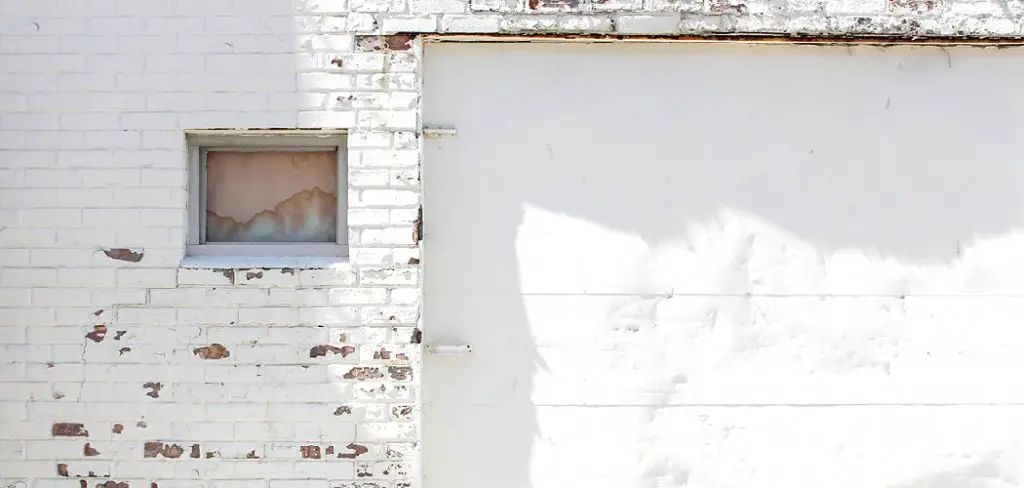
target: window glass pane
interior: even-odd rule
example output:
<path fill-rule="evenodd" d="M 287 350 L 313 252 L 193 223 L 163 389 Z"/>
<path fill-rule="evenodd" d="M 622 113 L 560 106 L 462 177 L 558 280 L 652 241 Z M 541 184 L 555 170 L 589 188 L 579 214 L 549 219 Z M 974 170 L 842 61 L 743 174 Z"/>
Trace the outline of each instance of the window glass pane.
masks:
<path fill-rule="evenodd" d="M 206 242 L 335 242 L 337 229 L 337 174 L 336 151 L 306 152 L 253 152 L 211 151 L 207 154 L 207 219 Z"/>

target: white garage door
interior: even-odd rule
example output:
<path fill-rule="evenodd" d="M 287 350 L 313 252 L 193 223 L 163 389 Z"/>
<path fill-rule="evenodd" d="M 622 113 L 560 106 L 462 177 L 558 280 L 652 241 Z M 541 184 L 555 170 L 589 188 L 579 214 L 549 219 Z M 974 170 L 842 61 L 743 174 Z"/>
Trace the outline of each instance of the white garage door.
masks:
<path fill-rule="evenodd" d="M 425 141 L 425 344 L 472 344 L 472 356 L 427 358 L 424 368 L 424 469 L 427 488 L 604 487 L 912 488 L 1021 486 L 1024 476 L 1024 256 L 1022 189 L 1024 106 L 1024 62 L 1020 50 L 660 44 L 446 44 L 425 47 L 425 123 L 458 128 L 457 137 Z"/>

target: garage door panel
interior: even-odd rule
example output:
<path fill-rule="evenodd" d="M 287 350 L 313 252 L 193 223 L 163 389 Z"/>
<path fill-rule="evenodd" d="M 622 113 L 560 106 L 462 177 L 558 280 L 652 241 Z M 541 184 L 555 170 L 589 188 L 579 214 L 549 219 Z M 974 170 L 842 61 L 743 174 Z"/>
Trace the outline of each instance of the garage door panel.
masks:
<path fill-rule="evenodd" d="M 481 264 L 467 273 L 483 282 L 510 256 L 484 240 L 463 239 L 466 233 L 489 233 L 514 239 L 521 288 L 526 293 L 711 292 L 799 293 L 1022 292 L 1021 278 L 1005 276 L 993 262 L 970 260 L 958 255 L 979 236 L 1004 232 L 1021 221 L 1021 177 L 1015 149 L 1006 143 L 1024 121 L 1024 95 L 1004 78 L 1024 75 L 1013 59 L 971 49 L 894 48 L 883 51 L 870 47 L 811 48 L 696 46 L 619 47 L 567 46 L 441 46 L 430 46 L 425 83 L 427 123 L 459 126 L 457 138 L 426 142 L 427 160 L 437 162 L 425 173 L 426 197 L 434 211 L 458 221 L 459 228 L 434 229 L 437 219 L 425 221 L 434 244 Z M 972 283 L 946 267 L 959 258 L 965 266 L 1001 279 Z M 493 71 L 456 60 L 485 50 L 483 65 L 499 62 Z M 452 182 L 459 191 L 430 192 L 429 178 Z M 1021 251 L 1006 250 L 1000 260 L 1022 261 Z M 451 49 L 465 49 L 460 56 L 443 54 Z M 999 76 L 975 75 L 997 69 Z"/>
<path fill-rule="evenodd" d="M 450 409 L 426 408 L 423 417 L 439 420 L 425 425 L 424 438 L 427 447 L 443 438 L 454 444 L 471 445 L 455 465 L 438 462 L 430 450 L 424 452 L 427 485 L 439 485 L 442 480 L 456 486 L 543 487 L 586 486 L 815 486 L 858 488 L 869 486 L 932 488 L 1015 486 L 1024 472 L 1024 440 L 1019 432 L 1005 427 L 1024 422 L 1023 407 L 912 407 L 902 406 L 715 408 L 701 407 L 629 407 L 607 408 L 541 406 L 534 409 L 482 407 L 466 408 L 455 420 Z M 506 423 L 511 428 L 532 427 L 520 437 L 494 430 L 494 423 Z M 436 427 L 445 419 L 460 428 L 443 430 Z"/>
<path fill-rule="evenodd" d="M 934 488 L 1016 486 L 1024 476 L 1024 453 L 1018 432 L 1024 391 L 1013 372 L 1021 370 L 1024 338 L 1014 320 L 1024 311 L 1023 181 L 1015 141 L 1024 121 L 1024 51 L 926 47 L 815 47 L 678 44 L 426 45 L 424 71 L 424 123 L 457 128 L 457 136 L 424 141 L 424 339 L 426 343 L 474 345 L 470 356 L 425 358 L 423 391 L 427 488 L 572 486 L 665 488 L 670 486 L 733 487 L 764 486 Z"/>

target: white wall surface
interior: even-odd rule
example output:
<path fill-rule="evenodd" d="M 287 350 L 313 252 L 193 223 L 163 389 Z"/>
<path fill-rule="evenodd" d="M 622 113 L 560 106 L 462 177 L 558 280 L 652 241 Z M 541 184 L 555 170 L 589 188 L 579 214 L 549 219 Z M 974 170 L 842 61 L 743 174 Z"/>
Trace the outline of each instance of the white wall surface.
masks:
<path fill-rule="evenodd" d="M 1024 51 L 926 47 L 823 47 L 651 44 L 427 45 L 425 49 L 424 122 L 457 127 L 457 138 L 425 141 L 425 322 L 430 340 L 474 345 L 473 356 L 427 359 L 424 368 L 424 469 L 427 488 L 456 486 L 533 487 L 1000 487 L 1019 486 L 1024 475 L 1023 397 L 1019 387 L 1024 337 L 1017 323 L 1024 306 L 1020 155 L 1014 134 L 1024 120 Z"/>
<path fill-rule="evenodd" d="M 419 251 L 411 236 L 419 202 L 421 55 L 395 32 L 657 34 L 765 33 L 1013 36 L 1021 33 L 1021 2 L 912 0 L 741 2 L 655 0 L 602 2 L 383 0 L 319 1 L 285 0 L 0 0 L 0 487 L 213 488 L 409 488 L 419 485 L 419 349 L 409 344 L 420 313 Z M 589 189 L 556 172 L 544 194 L 576 196 L 584 207 L 538 202 L 528 207 L 511 195 L 514 211 L 493 225 L 481 218 L 479 231 L 501 230 L 504 267 L 519 263 L 508 218 L 523 213 L 522 289 L 503 274 L 473 276 L 476 292 L 492 282 L 504 300 L 547 287 L 558 293 L 613 289 L 634 294 L 644 282 L 658 304 L 668 289 L 707 291 L 710 284 L 666 270 L 698 264 L 704 275 L 727 268 L 731 248 L 719 248 L 722 257 L 691 262 L 667 238 L 707 234 L 728 243 L 765 226 L 750 252 L 764 282 L 783 290 L 782 270 L 771 270 L 782 244 L 809 263 L 786 285 L 800 292 L 877 289 L 890 302 L 897 288 L 887 276 L 920 277 L 911 291 L 975 292 L 987 305 L 919 299 L 916 328 L 943 327 L 945 340 L 961 343 L 967 356 L 937 355 L 952 370 L 958 359 L 979 368 L 981 353 L 1001 372 L 1013 350 L 990 345 L 1014 300 L 987 296 L 1012 288 L 1013 241 L 971 237 L 1006 235 L 1015 185 L 998 164 L 1013 135 L 1008 113 L 1015 96 L 957 78 L 942 92 L 894 99 L 891 112 L 924 110 L 900 104 L 983 98 L 994 110 L 959 106 L 976 118 L 907 119 L 907 125 L 959 123 L 978 139 L 972 151 L 989 158 L 957 181 L 980 183 L 959 193 L 979 199 L 968 208 L 941 202 L 944 221 L 909 221 L 939 234 L 928 238 L 854 219 L 848 228 L 820 226 L 820 218 L 841 211 L 824 205 L 818 219 L 784 221 L 779 215 L 803 216 L 765 193 L 732 191 L 728 207 L 703 210 L 692 233 L 669 221 L 656 239 L 651 218 L 630 210 L 650 202 L 643 212 L 667 212 L 679 200 L 639 200 L 597 226 L 572 227 L 584 214 L 607 211 Z M 330 271 L 296 268 L 289 272 L 258 269 L 243 261 L 183 269 L 185 184 L 184 128 L 348 128 L 351 262 Z M 614 233 L 626 252 L 619 257 L 598 254 L 585 282 L 561 272 L 581 267 L 567 260 L 540 277 L 537 233 L 564 219 L 570 224 L 564 245 Z M 853 335 L 841 362 L 823 345 L 843 335 L 816 336 L 811 323 L 781 322 L 805 335 L 813 353 L 802 367 L 777 373 L 814 399 L 825 398 L 811 370 L 854 384 L 835 369 L 873 351 L 871 328 Z M 700 378 L 728 378 L 714 360 L 725 352 L 701 352 L 711 359 L 648 359 L 649 387 L 622 376 L 620 398 L 639 390 L 665 392 L 681 370 L 691 378 L 686 388 L 721 401 L 752 389 L 700 387 Z M 520 477 L 532 442 L 519 397 L 512 412 L 472 416 L 503 453 L 468 471 L 515 469 Z M 509 370 L 523 374 L 519 389 L 571 403 L 599 391 L 581 380 L 572 399 L 554 397 L 555 375 L 525 375 L 536 356 L 520 353 L 541 347 L 524 328 L 526 310 L 544 312 L 530 327 L 541 327 L 554 305 L 531 305 L 520 312 L 518 345 L 508 349 Z M 716 309 L 759 359 L 758 336 L 746 311 L 758 306 L 776 325 L 795 305 L 731 298 Z M 693 464 L 662 439 L 646 474 L 618 471 L 620 479 L 659 479 Z M 616 175 L 614 195 L 663 195 L 668 187 L 628 158 L 618 158 L 639 171 L 633 176 Z M 629 83 L 588 101 L 596 111 L 616 96 L 644 91 L 659 75 L 600 72 L 596 78 Z M 602 325 L 615 316 L 633 324 L 634 306 L 597 293 L 590 311 Z M 1003 87 L 1018 81 L 1005 62 L 996 78 L 992 66 L 954 72 Z M 905 151 L 945 156 L 943 131 L 923 135 L 901 126 L 897 134 L 916 133 L 921 146 Z M 437 256 L 439 273 L 489 268 L 484 255 L 465 254 L 456 263 Z M 681 343 L 677 337 L 628 332 L 602 340 L 607 344 Z M 648 314 L 687 324 L 708 314 L 661 304 Z M 891 195 L 932 189 L 905 174 L 892 178 Z M 545 330 L 551 343 L 564 344 L 579 326 L 568 320 Z M 702 149 L 727 155 L 762 136 L 743 132 L 731 143 Z M 732 179 L 713 180 L 697 200 L 717 203 Z M 727 85 L 737 95 L 759 85 L 761 71 Z M 812 256 L 830 246 L 850 252 L 831 256 L 838 265 L 815 265 Z M 995 332 L 967 335 L 959 325 L 981 313 L 993 318 L 970 322 Z M 591 364 L 592 343 L 580 341 L 573 365 Z M 934 257 L 953 250 L 955 239 L 964 239 L 963 256 L 946 264 Z M 735 363 L 734 384 L 748 383 L 754 363 Z M 598 115 L 612 127 L 635 124 L 616 110 Z M 855 254 L 875 244 L 899 265 Z M 744 276 L 725 273 L 716 289 L 734 291 Z M 532 85 L 518 96 L 540 103 L 548 86 Z M 751 208 L 757 198 L 780 205 L 766 215 Z M 744 401 L 781 397 L 782 389 L 773 386 Z M 780 174 L 832 176 L 793 165 Z M 823 203 L 804 184 L 790 183 L 811 202 Z M 988 427 L 1000 417 L 990 413 L 969 418 Z M 823 304 L 816 314 L 837 314 L 847 325 L 848 315 Z M 493 384 L 497 393 L 508 384 L 476 378 L 471 387 Z M 788 98 L 789 87 L 774 84 L 773 100 Z M 460 191 L 486 188 L 490 183 L 466 180 Z M 492 96 L 518 85 L 499 79 Z M 572 244 L 572 259 L 595 251 Z M 943 72 L 942 59 L 929 54 L 927 64 Z M 449 340 L 440 326 L 428 343 Z M 1001 398 L 1013 390 L 999 386 L 989 396 Z M 956 391 L 981 397 L 959 381 Z M 925 210 L 911 208 L 898 215 L 915 217 Z M 936 351 L 916 342 L 918 356 Z M 618 431 L 634 442 L 636 429 Z M 681 426 L 667 411 L 662 422 Z M 672 155 L 692 151 L 681 142 Z M 563 473 L 538 465 L 536 473 Z M 849 149 L 872 154 L 869 145 Z"/>

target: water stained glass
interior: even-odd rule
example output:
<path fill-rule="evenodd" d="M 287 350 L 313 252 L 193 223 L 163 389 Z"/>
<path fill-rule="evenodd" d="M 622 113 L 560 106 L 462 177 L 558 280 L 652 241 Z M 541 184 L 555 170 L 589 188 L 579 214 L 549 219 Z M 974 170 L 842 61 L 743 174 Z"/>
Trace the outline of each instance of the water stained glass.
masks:
<path fill-rule="evenodd" d="M 211 151 L 207 153 L 206 184 L 207 189 L 206 214 L 206 242 L 279 242 L 283 243 L 306 242 L 335 242 L 337 234 L 337 151 L 255 152 L 233 151 Z"/>

